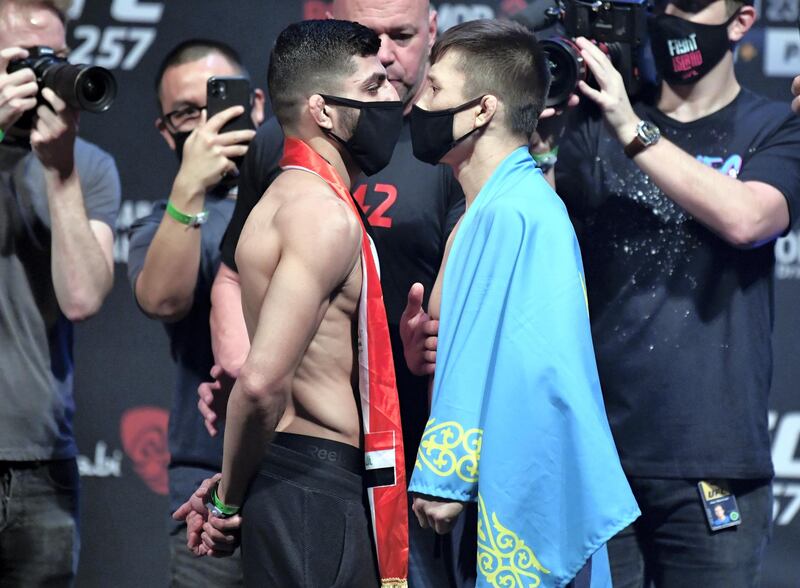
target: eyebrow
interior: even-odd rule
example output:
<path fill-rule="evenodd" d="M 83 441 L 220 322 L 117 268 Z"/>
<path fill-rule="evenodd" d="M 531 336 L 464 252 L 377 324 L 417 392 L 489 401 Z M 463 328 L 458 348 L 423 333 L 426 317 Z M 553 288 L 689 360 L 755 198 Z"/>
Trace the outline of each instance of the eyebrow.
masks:
<path fill-rule="evenodd" d="M 362 88 L 366 89 L 373 84 L 382 85 L 387 78 L 386 74 L 382 72 L 375 72 L 367 78 L 361 84 Z"/>
<path fill-rule="evenodd" d="M 181 100 L 174 103 L 171 112 L 177 111 L 189 107 L 199 108 L 203 108 L 202 106 L 190 101 Z"/>
<path fill-rule="evenodd" d="M 418 27 L 414 24 L 408 23 L 410 24 L 406 24 L 392 27 L 387 29 L 387 34 L 410 33 L 417 33 Z"/>

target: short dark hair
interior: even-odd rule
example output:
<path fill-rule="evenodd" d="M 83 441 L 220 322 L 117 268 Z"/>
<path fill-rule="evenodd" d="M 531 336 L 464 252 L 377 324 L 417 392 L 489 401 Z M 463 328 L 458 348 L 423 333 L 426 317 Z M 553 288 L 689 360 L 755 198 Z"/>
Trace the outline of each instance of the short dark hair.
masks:
<path fill-rule="evenodd" d="M 183 41 L 170 50 L 160 63 L 155 79 L 155 86 L 156 92 L 160 96 L 162 79 L 167 69 L 199 60 L 211 54 L 220 54 L 244 76 L 249 78 L 249 75 L 242 63 L 239 53 L 232 46 L 220 41 L 201 38 L 194 38 Z"/>
<path fill-rule="evenodd" d="M 459 69 L 464 73 L 466 80 L 463 92 L 466 97 L 475 98 L 483 94 L 494 94 L 503 104 L 507 113 L 507 126 L 514 134 L 529 138 L 536 129 L 539 117 L 544 107 L 550 83 L 550 73 L 545 54 L 533 33 L 520 24 L 506 21 L 484 19 L 465 22 L 455 26 L 446 31 L 433 46 L 430 59 L 432 66 L 451 50 L 458 52 Z"/>
<path fill-rule="evenodd" d="M 377 55 L 381 41 L 373 30 L 354 22 L 329 19 L 324 20 L 309 20 L 291 24 L 280 33 L 271 52 L 268 74 L 268 86 L 272 109 L 282 127 L 291 126 L 296 121 L 300 106 L 305 99 L 315 93 L 335 94 L 339 91 L 342 79 L 357 70 L 352 58 L 357 56 L 364 57 Z"/>

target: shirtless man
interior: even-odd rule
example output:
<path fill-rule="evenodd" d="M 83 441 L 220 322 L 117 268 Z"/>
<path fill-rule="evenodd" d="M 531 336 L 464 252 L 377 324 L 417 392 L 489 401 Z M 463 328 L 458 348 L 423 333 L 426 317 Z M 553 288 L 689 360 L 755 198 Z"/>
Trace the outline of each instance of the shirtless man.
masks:
<path fill-rule="evenodd" d="M 356 331 L 370 335 L 363 347 L 388 338 L 385 314 L 372 316 L 363 307 L 362 287 L 380 291 L 374 264 L 362 241 L 366 237 L 348 189 L 362 169 L 379 169 L 387 163 L 402 124 L 402 106 L 378 58 L 379 38 L 369 29 L 353 22 L 331 20 L 302 22 L 287 27 L 278 38 L 270 60 L 269 87 L 272 106 L 286 136 L 282 175 L 273 183 L 247 220 L 235 255 L 241 278 L 243 310 L 252 346 L 228 402 L 222 473 L 207 481 L 175 514 L 189 523 L 189 546 L 199 555 L 226 555 L 236 543 L 234 531 L 240 523 L 245 584 L 263 586 L 375 586 L 378 582 L 370 542 L 368 517 L 362 502 L 364 458 L 360 439 L 370 433 L 360 427 L 357 384 L 365 360 L 357 356 Z M 398 512 L 404 522 L 405 492 L 401 468 L 397 475 L 401 493 Z M 390 352 L 383 361 L 394 383 Z M 361 398 L 373 391 L 361 381 Z M 384 574 L 381 544 L 378 538 L 378 559 Z M 380 365 L 369 365 L 371 379 Z M 393 401 L 398 417 L 397 394 L 393 388 Z M 358 318 L 368 313 L 366 326 Z"/>

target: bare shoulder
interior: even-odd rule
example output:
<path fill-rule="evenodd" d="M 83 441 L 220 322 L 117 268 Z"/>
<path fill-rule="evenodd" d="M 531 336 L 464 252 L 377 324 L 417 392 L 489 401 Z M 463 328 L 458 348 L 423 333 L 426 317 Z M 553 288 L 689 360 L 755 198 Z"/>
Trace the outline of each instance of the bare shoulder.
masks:
<path fill-rule="evenodd" d="M 347 203 L 340 199 L 322 179 L 310 173 L 297 171 L 288 171 L 281 175 L 282 183 L 273 186 L 277 189 L 275 194 L 280 203 L 273 220 L 274 228 L 279 234 L 284 247 L 288 247 L 298 252 L 306 252 L 329 261 L 331 257 L 343 256 L 350 260 L 360 249 L 362 233 L 356 214 Z"/>

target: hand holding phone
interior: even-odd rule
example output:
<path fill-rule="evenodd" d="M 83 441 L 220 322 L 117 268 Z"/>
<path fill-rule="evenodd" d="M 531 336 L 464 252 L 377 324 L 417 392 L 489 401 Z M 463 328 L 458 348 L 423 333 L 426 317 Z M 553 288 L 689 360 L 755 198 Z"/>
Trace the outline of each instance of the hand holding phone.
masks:
<path fill-rule="evenodd" d="M 207 105 L 208 119 L 230 107 L 238 105 L 244 107 L 244 113 L 227 122 L 221 129 L 220 133 L 238 130 L 255 130 L 251 115 L 252 103 L 252 94 L 249 80 L 241 76 L 215 76 L 208 79 L 207 84 Z"/>

